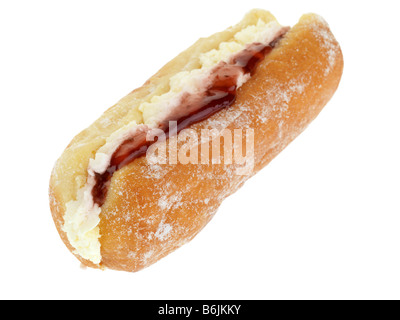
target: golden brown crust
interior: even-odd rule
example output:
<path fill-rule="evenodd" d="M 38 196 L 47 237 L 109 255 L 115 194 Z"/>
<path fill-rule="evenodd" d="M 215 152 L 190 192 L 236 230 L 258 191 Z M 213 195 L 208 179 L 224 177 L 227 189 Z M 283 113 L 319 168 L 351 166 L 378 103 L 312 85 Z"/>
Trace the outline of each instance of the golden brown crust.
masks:
<path fill-rule="evenodd" d="M 237 175 L 235 165 L 182 165 L 150 165 L 143 156 L 114 174 L 107 199 L 102 208 L 100 225 L 102 266 L 118 270 L 137 271 L 152 264 L 193 238 L 210 220 L 223 200 L 238 189 L 250 177 Z M 190 127 L 200 135 L 200 130 L 206 128 L 233 129 L 254 128 L 255 156 L 255 167 L 254 174 L 266 165 L 298 135 L 318 114 L 334 93 L 339 83 L 343 67 L 343 60 L 340 48 L 326 24 L 320 17 L 310 14 L 302 17 L 300 21 L 258 67 L 254 76 L 239 89 L 236 102 L 230 107 L 219 112 L 205 121 Z M 80 172 L 86 171 L 88 161 L 114 128 L 103 134 L 98 121 L 92 128 L 74 139 L 67 163 L 82 167 Z M 62 191 L 66 187 L 59 185 L 63 178 L 60 167 L 54 170 L 50 186 L 51 207 L 56 226 L 63 240 L 71 251 L 73 250 L 61 228 L 66 204 L 85 180 L 85 175 L 72 173 L 70 180 L 77 179 L 77 184 L 69 194 Z M 181 70 L 182 66 L 178 61 L 189 61 L 186 51 L 166 66 L 145 85 Z M 210 37 L 194 45 L 189 51 L 193 53 L 199 44 L 209 41 Z M 96 268 L 94 264 L 75 255 L 86 265 Z M 84 139 L 83 153 L 75 152 Z M 147 88 L 136 91 L 139 96 L 143 95 Z"/>

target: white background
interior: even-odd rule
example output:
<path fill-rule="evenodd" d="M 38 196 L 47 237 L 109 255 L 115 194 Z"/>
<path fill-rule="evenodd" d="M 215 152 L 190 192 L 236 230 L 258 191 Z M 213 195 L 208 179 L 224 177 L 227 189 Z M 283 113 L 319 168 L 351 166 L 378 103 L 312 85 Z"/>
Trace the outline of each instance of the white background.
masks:
<path fill-rule="evenodd" d="M 0 298 L 75 299 L 400 299 L 400 175 L 399 30 L 397 1 L 205 1 L 16 1 L 0 1 L 0 91 L 1 143 Z M 207 36 L 238 22 L 246 12 L 255 7 L 270 10 L 282 24 L 293 25 L 304 12 L 320 13 L 329 23 L 344 52 L 345 68 L 339 90 L 314 123 L 267 167 L 235 194 L 224 202 L 214 220 L 190 243 L 146 270 L 134 274 L 112 271 L 84 270 L 62 243 L 52 222 L 47 195 L 49 177 L 53 165 L 73 136 L 89 125 L 105 110 L 134 88 L 139 86 L 165 63 L 202 36 Z"/>

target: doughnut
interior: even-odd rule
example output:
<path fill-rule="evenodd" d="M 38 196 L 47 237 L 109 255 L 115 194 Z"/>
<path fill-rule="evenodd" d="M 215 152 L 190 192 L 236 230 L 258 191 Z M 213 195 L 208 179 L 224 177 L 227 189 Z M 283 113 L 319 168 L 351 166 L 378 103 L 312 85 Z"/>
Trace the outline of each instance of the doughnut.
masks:
<path fill-rule="evenodd" d="M 119 101 L 90 126 L 74 138 L 57 161 L 51 174 L 49 191 L 50 207 L 55 224 L 63 242 L 83 265 L 94 268 L 136 272 L 151 265 L 194 238 L 213 217 L 224 199 L 234 193 L 251 177 L 263 168 L 313 121 L 337 90 L 343 70 L 343 59 L 340 47 L 324 19 L 315 14 L 305 14 L 293 28 L 280 25 L 272 14 L 263 10 L 255 9 L 246 14 L 241 22 L 207 38 L 202 38 L 163 67 L 139 88 L 134 90 Z"/>

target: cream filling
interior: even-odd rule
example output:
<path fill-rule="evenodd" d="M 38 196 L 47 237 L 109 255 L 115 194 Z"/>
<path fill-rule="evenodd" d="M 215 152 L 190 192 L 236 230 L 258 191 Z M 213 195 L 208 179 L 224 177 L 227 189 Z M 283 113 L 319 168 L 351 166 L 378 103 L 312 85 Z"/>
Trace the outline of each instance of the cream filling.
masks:
<path fill-rule="evenodd" d="M 139 108 L 143 116 L 143 123 L 139 124 L 134 121 L 115 132 L 108 138 L 105 145 L 98 150 L 94 158 L 89 160 L 88 178 L 85 186 L 79 190 L 76 199 L 67 203 L 66 208 L 64 228 L 70 243 L 75 249 L 75 253 L 96 264 L 101 263 L 100 240 L 99 226 L 101 209 L 94 201 L 92 195 L 92 190 L 95 184 L 95 173 L 103 174 L 107 169 L 113 154 L 116 150 L 127 138 L 131 137 L 139 130 L 148 130 L 156 127 L 172 109 L 178 107 L 183 94 L 200 94 L 204 89 L 214 67 L 222 61 L 228 62 L 233 56 L 244 49 L 247 45 L 257 42 L 268 44 L 274 40 L 278 34 L 282 32 L 283 27 L 274 21 L 267 24 L 260 19 L 256 25 L 249 26 L 237 33 L 231 41 L 221 43 L 218 48 L 202 54 L 200 58 L 201 68 L 188 71 L 183 71 L 170 78 L 170 89 L 167 93 L 153 97 L 150 101 L 142 103 Z M 237 87 L 242 86 L 251 76 L 243 74 L 238 79 Z"/>

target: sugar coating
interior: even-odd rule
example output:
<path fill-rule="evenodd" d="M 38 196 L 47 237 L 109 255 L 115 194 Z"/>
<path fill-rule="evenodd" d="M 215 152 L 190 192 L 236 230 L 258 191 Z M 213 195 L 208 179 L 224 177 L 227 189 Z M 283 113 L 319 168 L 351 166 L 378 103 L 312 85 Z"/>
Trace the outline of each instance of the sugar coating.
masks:
<path fill-rule="evenodd" d="M 271 130 L 271 135 L 265 138 L 265 148 L 259 147 L 256 155 L 262 166 L 266 164 L 302 132 L 330 98 L 336 89 L 333 85 L 323 86 L 336 77 L 331 74 L 339 71 L 340 48 L 331 34 L 321 26 L 322 18 L 317 24 L 307 25 L 307 32 L 311 31 L 318 44 L 318 52 L 312 55 L 319 58 L 306 60 L 306 64 L 313 67 L 303 69 L 298 65 L 288 63 L 287 67 L 298 68 L 303 72 L 294 72 L 286 82 L 272 77 L 265 79 L 268 90 L 262 95 L 255 95 L 249 99 L 237 100 L 233 108 L 222 110 L 218 116 L 210 118 L 201 123 L 201 128 L 217 129 L 213 139 L 226 128 L 247 128 L 251 125 L 264 123 L 263 128 L 276 126 L 275 130 Z M 163 167 L 165 174 L 163 180 L 153 182 L 152 194 L 149 198 L 150 214 L 145 217 L 134 215 L 150 229 L 158 231 L 143 234 L 134 239 L 140 242 L 140 248 L 148 248 L 146 252 L 137 251 L 135 257 L 127 262 L 127 270 L 135 270 L 137 265 L 147 266 L 192 239 L 212 217 L 224 199 L 240 188 L 250 176 L 237 176 L 235 165 L 221 167 L 218 175 L 199 166 L 195 166 L 180 176 L 169 166 Z M 134 169 L 135 174 L 152 179 L 148 172 L 158 171 L 160 166 L 148 163 Z M 119 219 L 107 219 L 108 229 L 112 230 L 118 227 L 122 237 L 129 228 L 129 224 L 121 224 Z M 142 189 L 129 189 L 129 195 L 117 199 L 123 205 L 130 206 L 131 197 L 139 196 Z M 301 99 L 309 102 L 301 111 L 308 114 L 290 114 Z M 125 182 L 121 179 L 117 179 L 114 183 L 116 190 L 125 189 Z M 191 218 L 190 222 L 180 223 L 179 217 L 187 214 Z M 203 183 L 208 185 L 207 193 L 203 194 L 198 187 Z M 124 248 L 115 251 L 116 256 L 126 257 Z M 179 185 L 178 189 L 174 188 L 174 184 L 184 181 L 187 185 Z M 167 236 L 155 237 L 155 234 L 163 235 L 167 223 Z M 307 46 L 304 46 L 302 56 L 307 57 Z M 289 116 L 296 119 L 296 121 L 288 121 Z M 193 195 L 194 189 L 198 192 Z M 258 90 L 263 90 L 262 85 Z M 256 115 L 253 109 L 257 109 Z M 151 207 L 155 212 L 151 213 Z"/>

